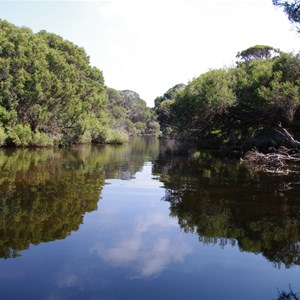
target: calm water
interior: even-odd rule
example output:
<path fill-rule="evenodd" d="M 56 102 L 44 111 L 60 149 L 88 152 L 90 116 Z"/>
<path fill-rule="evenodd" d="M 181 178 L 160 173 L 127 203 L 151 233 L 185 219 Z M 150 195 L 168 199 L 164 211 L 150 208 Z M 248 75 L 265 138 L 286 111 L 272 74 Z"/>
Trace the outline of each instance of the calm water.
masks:
<path fill-rule="evenodd" d="M 187 156 L 171 142 L 160 143 L 154 139 L 135 139 L 128 146 L 80 147 L 69 150 L 0 150 L 0 299 L 6 300 L 15 299 L 132 299 L 277 299 L 278 289 L 287 291 L 290 285 L 297 293 L 300 289 L 300 178 L 289 176 L 265 176 L 252 174 L 236 161 L 226 161 L 206 152 L 191 152 Z"/>

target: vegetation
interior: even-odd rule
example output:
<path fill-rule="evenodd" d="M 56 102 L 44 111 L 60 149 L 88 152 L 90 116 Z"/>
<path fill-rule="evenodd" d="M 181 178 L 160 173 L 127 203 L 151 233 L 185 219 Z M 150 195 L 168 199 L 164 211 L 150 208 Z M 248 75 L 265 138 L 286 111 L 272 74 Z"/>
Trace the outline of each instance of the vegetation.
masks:
<path fill-rule="evenodd" d="M 155 112 L 157 116 L 158 121 L 160 125 L 160 128 L 164 137 L 172 137 L 173 133 L 173 129 L 170 125 L 170 119 L 173 113 L 172 108 L 172 104 L 174 103 L 177 92 L 185 88 L 186 84 L 178 84 L 176 85 L 170 89 L 162 96 L 157 97 L 154 102 L 155 104 Z"/>
<path fill-rule="evenodd" d="M 141 99 L 139 95 L 135 92 L 128 90 L 120 91 L 110 88 L 107 89 L 108 99 L 108 107 L 110 115 L 110 127 L 117 129 L 117 131 L 124 135 L 134 136 L 139 135 L 157 135 L 160 129 L 159 124 L 156 119 L 156 115 L 153 109 L 148 108 L 145 101 Z"/>
<path fill-rule="evenodd" d="M 274 5 L 276 6 L 283 7 L 284 11 L 288 16 L 289 20 L 297 26 L 298 32 L 300 31 L 299 27 L 300 19 L 300 1 L 298 0 L 291 0 L 287 1 L 279 0 L 272 0 Z"/>
<path fill-rule="evenodd" d="M 179 91 L 171 102 L 167 99 L 156 103 L 156 110 L 160 112 L 164 106 L 168 107 L 168 114 L 159 113 L 159 119 L 162 128 L 169 127 L 175 137 L 186 140 L 193 141 L 204 147 L 233 151 L 234 150 L 243 153 L 254 147 L 266 152 L 270 147 L 277 148 L 286 145 L 277 143 L 273 133 L 283 126 L 296 137 L 300 136 L 299 126 L 300 120 L 300 82 L 299 78 L 300 70 L 300 55 L 282 52 L 269 46 L 258 45 L 240 52 L 237 56 L 238 60 L 235 67 L 213 70 L 201 75 L 190 82 L 183 90 Z"/>
<path fill-rule="evenodd" d="M 126 92 L 123 93 L 121 106 L 115 106 L 114 98 L 106 96 L 111 94 L 111 90 L 105 87 L 103 75 L 101 71 L 90 65 L 89 58 L 83 49 L 57 35 L 44 31 L 34 34 L 29 28 L 19 28 L 6 21 L 0 20 L 0 145 L 29 146 L 47 146 L 78 143 L 124 142 L 127 138 L 128 134 L 157 133 L 159 129 L 150 110 L 143 101 L 139 98 L 131 102 L 125 98 Z M 125 118 L 124 123 L 128 122 L 128 127 L 114 126 L 119 120 L 120 115 Z M 129 119 L 138 111 L 138 116 L 136 120 Z M 131 125 L 136 131 L 132 130 Z"/>

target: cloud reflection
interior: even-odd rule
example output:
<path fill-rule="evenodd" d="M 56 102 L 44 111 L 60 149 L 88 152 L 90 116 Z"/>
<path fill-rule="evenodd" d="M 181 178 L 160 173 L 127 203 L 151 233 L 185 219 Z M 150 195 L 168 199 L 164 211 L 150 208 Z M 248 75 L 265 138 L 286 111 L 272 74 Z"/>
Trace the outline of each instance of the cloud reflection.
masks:
<path fill-rule="evenodd" d="M 91 253 L 96 253 L 104 260 L 116 266 L 132 266 L 135 270 L 135 276 L 142 277 L 157 276 L 170 265 L 174 262 L 182 262 L 187 254 L 192 252 L 191 247 L 185 243 L 178 241 L 178 237 L 171 234 L 173 227 L 177 227 L 176 222 L 168 217 L 161 213 L 153 213 L 137 220 L 136 225 L 133 230 L 133 231 L 120 238 L 112 246 L 108 246 L 100 244 L 94 245 L 90 250 Z"/>
<path fill-rule="evenodd" d="M 78 277 L 74 274 L 68 274 L 64 276 L 61 276 L 61 278 L 59 278 L 58 285 L 59 288 L 66 287 L 73 287 L 77 285 L 78 283 Z"/>

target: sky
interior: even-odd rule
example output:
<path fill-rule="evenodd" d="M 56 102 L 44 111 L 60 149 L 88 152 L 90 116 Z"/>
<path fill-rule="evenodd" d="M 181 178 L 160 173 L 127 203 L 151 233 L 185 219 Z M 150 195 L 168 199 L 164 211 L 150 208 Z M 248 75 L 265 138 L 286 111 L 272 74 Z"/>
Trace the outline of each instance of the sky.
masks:
<path fill-rule="evenodd" d="M 18 26 L 30 27 L 34 33 L 43 30 L 57 34 L 79 46 L 84 48 L 92 65 L 100 69 L 103 73 L 106 85 L 117 90 L 129 89 L 135 91 L 147 102 L 148 106 L 153 106 L 155 98 L 162 95 L 170 88 L 179 83 L 187 83 L 202 74 L 212 69 L 234 66 L 236 54 L 241 51 L 258 44 L 268 45 L 286 52 L 298 52 L 300 48 L 300 36 L 293 27 L 282 10 L 274 6 L 271 0 L 191 0 L 187 1 L 165 0 L 113 0 L 109 1 L 97 0 L 91 1 L 87 0 L 75 1 L 67 0 L 37 1 L 17 0 L 0 0 L 0 19 L 4 19 Z"/>

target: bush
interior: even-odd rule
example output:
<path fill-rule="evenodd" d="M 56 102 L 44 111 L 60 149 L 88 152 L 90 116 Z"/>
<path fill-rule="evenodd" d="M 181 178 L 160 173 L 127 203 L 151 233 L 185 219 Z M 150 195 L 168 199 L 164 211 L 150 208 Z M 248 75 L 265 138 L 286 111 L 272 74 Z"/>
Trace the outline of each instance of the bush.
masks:
<path fill-rule="evenodd" d="M 107 132 L 106 143 L 113 144 L 120 144 L 128 142 L 128 137 L 126 133 L 125 133 L 121 131 L 114 130 Z"/>
<path fill-rule="evenodd" d="M 137 131 L 133 122 L 128 119 L 126 119 L 125 122 L 125 128 L 129 135 L 132 136 L 136 135 L 137 133 Z"/>
<path fill-rule="evenodd" d="M 30 144 L 31 146 L 40 147 L 44 147 L 53 146 L 53 141 L 44 133 L 42 133 L 38 131 L 32 135 L 32 139 Z"/>
<path fill-rule="evenodd" d="M 147 134 L 151 134 L 158 135 L 160 132 L 160 126 L 158 122 L 156 121 L 150 121 L 147 126 Z"/>
<path fill-rule="evenodd" d="M 5 143 L 7 136 L 3 128 L 1 126 L 0 129 L 0 146 L 3 146 Z"/>
<path fill-rule="evenodd" d="M 13 128 L 9 129 L 8 136 L 8 142 L 16 146 L 28 146 L 31 144 L 32 140 L 32 132 L 30 127 L 28 124 L 22 125 L 24 124 L 18 124 Z"/>
<path fill-rule="evenodd" d="M 136 134 L 139 135 L 143 134 L 145 131 L 146 127 L 146 123 L 140 122 L 135 122 L 137 123 L 133 123 L 136 130 Z"/>

